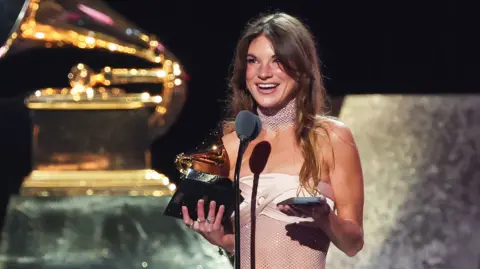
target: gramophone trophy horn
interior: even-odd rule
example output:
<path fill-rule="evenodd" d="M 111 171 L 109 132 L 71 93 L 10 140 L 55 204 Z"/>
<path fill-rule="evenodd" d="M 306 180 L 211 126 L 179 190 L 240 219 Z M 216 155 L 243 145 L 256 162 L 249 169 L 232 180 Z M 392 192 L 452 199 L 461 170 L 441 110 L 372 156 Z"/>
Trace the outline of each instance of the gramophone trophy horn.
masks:
<path fill-rule="evenodd" d="M 2 24 L 0 40 L 3 44 L 0 50 L 0 58 L 6 55 L 20 52 L 24 50 L 39 47 L 51 48 L 56 47 L 72 46 L 81 49 L 101 49 L 113 52 L 133 55 L 154 63 L 163 63 L 167 58 L 175 62 L 174 56 L 166 51 L 162 44 L 152 35 L 146 34 L 114 11 L 101 1 L 95 0 L 2 0 L 5 11 L 0 20 Z"/>
<path fill-rule="evenodd" d="M 187 174 L 189 169 L 198 170 L 196 171 L 207 173 L 219 175 L 228 175 L 228 170 L 227 171 L 224 169 L 228 169 L 228 159 L 225 149 L 222 144 L 214 144 L 209 148 L 204 150 L 193 152 L 188 154 L 182 153 L 177 156 L 175 162 L 178 171 L 183 175 Z"/>
<path fill-rule="evenodd" d="M 21 190 L 21 195 L 89 195 L 102 194 L 153 195 L 157 196 L 170 195 L 175 189 L 166 176 L 151 169 L 149 148 L 151 141 L 163 135 L 176 120 L 183 107 L 186 97 L 185 73 L 177 58 L 152 35 L 145 33 L 98 0 L 0 0 L 0 59 L 33 48 L 56 49 L 64 47 L 72 47 L 82 50 L 100 50 L 121 55 L 130 55 L 144 60 L 152 65 L 151 69 L 141 69 L 133 67 L 116 67 L 106 66 L 100 70 L 92 70 L 84 63 L 79 63 L 67 73 L 71 87 L 38 89 L 26 99 L 26 105 L 31 111 L 33 126 L 33 172 L 24 180 Z M 157 92 L 130 93 L 122 87 L 134 83 L 159 84 Z"/>
<path fill-rule="evenodd" d="M 176 158 L 175 163 L 181 179 L 164 212 L 165 215 L 181 219 L 182 217 L 182 206 L 185 205 L 190 209 L 189 214 L 193 219 L 197 218 L 196 206 L 199 199 L 203 199 L 207 208 L 209 201 L 215 200 L 218 208 L 221 204 L 225 206 L 225 213 L 222 221 L 227 225 L 230 217 L 234 209 L 234 195 L 233 182 L 229 179 L 230 165 L 229 157 L 223 144 L 218 137 L 218 135 L 214 135 L 214 141 L 205 142 L 199 147 L 191 152 L 178 154 Z"/>

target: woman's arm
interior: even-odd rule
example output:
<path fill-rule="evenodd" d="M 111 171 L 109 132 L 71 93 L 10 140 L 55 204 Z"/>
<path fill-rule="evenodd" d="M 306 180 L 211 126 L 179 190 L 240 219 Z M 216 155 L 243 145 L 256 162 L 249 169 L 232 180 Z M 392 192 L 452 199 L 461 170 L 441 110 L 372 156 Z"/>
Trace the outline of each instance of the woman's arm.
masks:
<path fill-rule="evenodd" d="M 352 134 L 349 128 L 339 122 L 334 122 L 329 132 L 332 149 L 329 160 L 330 168 L 330 179 L 334 194 L 337 214 L 331 211 L 326 218 L 324 216 L 320 218 L 318 222 L 323 230 L 329 237 L 333 244 L 349 256 L 355 256 L 363 247 L 363 215 L 364 197 L 363 176 L 359 154 Z"/>

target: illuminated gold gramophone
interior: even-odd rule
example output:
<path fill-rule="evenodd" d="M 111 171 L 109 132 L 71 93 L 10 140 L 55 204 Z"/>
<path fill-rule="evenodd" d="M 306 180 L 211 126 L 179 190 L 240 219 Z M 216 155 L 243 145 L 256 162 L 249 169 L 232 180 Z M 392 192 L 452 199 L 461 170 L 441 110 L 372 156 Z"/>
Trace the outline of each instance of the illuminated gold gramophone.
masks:
<path fill-rule="evenodd" d="M 224 221 L 226 221 L 234 210 L 233 203 L 234 191 L 232 182 L 229 178 L 230 164 L 228 155 L 223 145 L 215 134 L 215 141 L 209 141 L 204 143 L 197 149 L 189 153 L 182 153 L 177 156 L 175 162 L 177 168 L 181 175 L 181 180 L 176 191 L 175 191 L 166 208 L 164 214 L 170 216 L 182 219 L 181 206 L 185 205 L 190 209 L 189 213 L 191 217 L 196 218 L 196 204 L 199 199 L 204 199 L 207 208 L 209 199 L 217 201 L 217 207 L 224 204 L 225 208 Z"/>
<path fill-rule="evenodd" d="M 193 152 L 189 154 L 182 153 L 176 156 L 175 163 L 179 172 L 183 175 L 188 175 L 193 170 L 204 173 L 212 174 L 222 176 L 228 176 L 229 169 L 229 165 L 228 156 L 225 149 L 222 144 L 217 142 L 212 144 L 206 149 L 202 149 L 198 151 Z"/>
<path fill-rule="evenodd" d="M 183 107 L 186 96 L 185 76 L 179 61 L 153 36 L 146 34 L 114 12 L 99 0 L 13 0 L 3 5 L 7 7 L 0 21 L 0 46 L 0 57 L 33 48 L 57 48 L 68 46 L 84 50 L 96 49 L 108 52 L 134 56 L 145 60 L 154 66 L 150 69 L 104 67 L 98 74 L 81 62 L 69 72 L 70 87 L 61 89 L 39 89 L 26 99 L 26 105 L 31 110 L 33 125 L 33 145 L 34 165 L 32 173 L 25 179 L 21 188 L 21 195 L 84 195 L 107 194 L 146 195 L 169 195 L 176 189 L 165 176 L 150 169 L 150 158 L 149 147 L 152 140 L 164 134 L 175 120 Z M 162 91 L 155 95 L 147 93 L 128 93 L 118 86 L 133 83 L 158 83 Z"/>

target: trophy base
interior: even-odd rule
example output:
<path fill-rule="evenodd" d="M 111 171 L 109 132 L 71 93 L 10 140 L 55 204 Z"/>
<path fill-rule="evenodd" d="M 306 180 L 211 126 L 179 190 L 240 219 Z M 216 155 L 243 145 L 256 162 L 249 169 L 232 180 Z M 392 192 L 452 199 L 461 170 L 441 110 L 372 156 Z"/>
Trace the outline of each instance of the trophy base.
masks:
<path fill-rule="evenodd" d="M 34 170 L 24 181 L 20 189 L 20 195 L 25 196 L 74 196 L 109 195 L 116 196 L 120 195 L 125 196 L 171 196 L 174 192 L 176 188 L 174 184 L 170 183 L 168 178 L 164 175 L 150 169 L 144 169 L 140 170 L 123 170 L 101 171 L 50 171 Z"/>

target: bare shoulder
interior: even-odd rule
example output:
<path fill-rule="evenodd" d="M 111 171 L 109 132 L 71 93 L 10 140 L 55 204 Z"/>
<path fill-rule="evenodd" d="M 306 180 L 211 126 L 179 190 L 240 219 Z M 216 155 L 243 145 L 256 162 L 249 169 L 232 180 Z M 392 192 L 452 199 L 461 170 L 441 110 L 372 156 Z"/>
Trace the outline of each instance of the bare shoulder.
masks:
<path fill-rule="evenodd" d="M 222 140 L 223 144 L 226 148 L 233 149 L 235 148 L 235 144 L 236 146 L 239 142 L 239 139 L 235 131 L 232 132 L 227 134 L 222 137 Z"/>
<path fill-rule="evenodd" d="M 320 117 L 318 120 L 318 125 L 322 128 L 318 128 L 319 135 L 318 136 L 318 142 L 322 156 L 328 167 L 328 169 L 331 176 L 339 166 L 343 167 L 348 164 L 356 167 L 359 162 L 359 154 L 353 133 L 349 127 L 338 119 L 326 117 Z"/>
<path fill-rule="evenodd" d="M 332 148 L 339 147 L 343 147 L 347 146 L 351 147 L 356 148 L 354 136 L 350 128 L 345 124 L 339 120 L 334 118 L 326 117 L 319 117 L 318 122 L 323 128 L 320 132 L 321 136 L 327 136 L 330 141 Z"/>
<path fill-rule="evenodd" d="M 226 150 L 230 165 L 230 167 L 233 167 L 237 153 L 238 149 L 239 139 L 235 131 L 232 132 L 227 134 L 222 137 L 222 142 L 225 149 Z"/>

